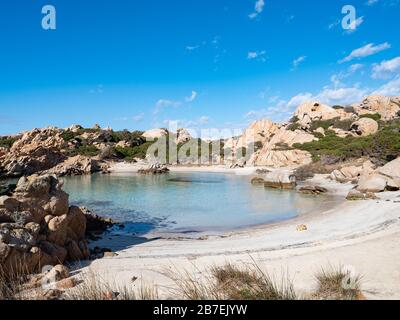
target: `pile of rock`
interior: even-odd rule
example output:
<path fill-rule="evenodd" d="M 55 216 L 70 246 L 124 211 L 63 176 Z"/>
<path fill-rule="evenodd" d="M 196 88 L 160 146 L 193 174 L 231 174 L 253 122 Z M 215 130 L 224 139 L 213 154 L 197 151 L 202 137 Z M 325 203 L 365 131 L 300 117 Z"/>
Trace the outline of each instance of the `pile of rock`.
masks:
<path fill-rule="evenodd" d="M 0 162 L 5 175 L 11 177 L 19 177 L 23 175 L 30 175 L 34 173 L 50 169 L 65 160 L 66 158 L 62 151 L 66 144 L 61 135 L 63 130 L 50 127 L 43 129 L 37 129 L 24 133 L 21 138 L 15 142 L 7 153 L 0 158 Z"/>
<path fill-rule="evenodd" d="M 275 171 L 265 174 L 262 178 L 264 181 L 264 187 L 285 190 L 292 190 L 296 188 L 296 180 L 295 176 L 291 171 L 283 170 L 275 170 Z"/>
<path fill-rule="evenodd" d="M 67 176 L 86 175 L 91 174 L 97 172 L 108 172 L 107 167 L 102 165 L 95 159 L 88 157 L 78 155 L 74 157 L 69 158 L 63 162 L 47 171 L 43 172 L 45 174 L 55 174 L 59 176 Z"/>
<path fill-rule="evenodd" d="M 170 171 L 166 165 L 156 164 L 154 164 L 149 167 L 144 169 L 142 169 L 138 170 L 138 173 L 141 174 L 154 174 L 152 175 L 163 174 L 168 173 Z"/>
<path fill-rule="evenodd" d="M 384 166 L 379 168 L 372 172 L 368 173 L 362 175 L 359 180 L 356 189 L 361 192 L 367 193 L 368 192 L 372 192 L 374 193 L 386 191 L 396 191 L 400 189 L 400 158 L 390 162 Z"/>
<path fill-rule="evenodd" d="M 320 186 L 304 186 L 299 189 L 300 194 L 301 193 L 311 195 L 319 195 L 324 194 L 328 192 L 328 189 L 325 188 Z"/>
<path fill-rule="evenodd" d="M 62 189 L 62 183 L 53 175 L 34 175 L 21 178 L 11 196 L 0 196 L 0 260 L 2 269 L 6 271 L 14 269 L 18 266 L 23 266 L 25 271 L 34 272 L 39 270 L 46 265 L 53 265 L 69 261 L 83 260 L 89 257 L 89 252 L 85 238 L 87 218 L 80 208 L 69 205 L 69 197 Z"/>

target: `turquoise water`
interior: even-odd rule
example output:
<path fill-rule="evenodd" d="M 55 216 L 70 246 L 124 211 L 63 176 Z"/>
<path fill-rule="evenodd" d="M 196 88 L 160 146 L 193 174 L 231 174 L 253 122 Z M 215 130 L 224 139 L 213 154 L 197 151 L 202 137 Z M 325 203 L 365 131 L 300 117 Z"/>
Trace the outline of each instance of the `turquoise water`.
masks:
<path fill-rule="evenodd" d="M 326 205 L 326 198 L 305 196 L 295 192 L 266 189 L 262 186 L 251 185 L 249 177 L 227 174 L 205 173 L 171 173 L 159 176 L 128 174 L 99 175 L 72 177 L 64 178 L 64 188 L 70 195 L 71 204 L 86 206 L 100 215 L 110 217 L 119 222 L 129 225 L 130 230 L 139 234 L 154 230 L 161 231 L 183 232 L 221 230 L 233 229 L 285 220 L 310 212 Z"/>

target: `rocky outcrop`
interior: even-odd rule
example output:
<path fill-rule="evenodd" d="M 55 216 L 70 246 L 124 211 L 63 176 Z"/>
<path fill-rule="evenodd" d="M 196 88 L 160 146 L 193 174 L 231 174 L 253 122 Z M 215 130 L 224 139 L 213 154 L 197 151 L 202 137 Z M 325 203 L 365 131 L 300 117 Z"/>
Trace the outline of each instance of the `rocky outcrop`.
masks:
<path fill-rule="evenodd" d="M 18 177 L 24 175 L 28 175 L 49 169 L 53 167 L 66 159 L 66 157 L 61 151 L 66 145 L 64 140 L 61 136 L 62 130 L 50 127 L 45 129 L 37 129 L 24 133 L 21 138 L 14 143 L 10 149 L 0 160 L 5 176 L 14 177 Z"/>
<path fill-rule="evenodd" d="M 276 170 L 268 173 L 263 176 L 264 182 L 264 187 L 269 188 L 279 189 L 286 190 L 291 190 L 295 189 L 296 185 L 296 179 L 294 175 L 291 171 L 283 170 Z"/>
<path fill-rule="evenodd" d="M 178 144 L 184 143 L 189 141 L 193 138 L 192 137 L 187 129 L 181 128 L 182 129 L 178 129 L 176 135 L 175 143 Z"/>
<path fill-rule="evenodd" d="M 78 155 L 74 157 L 69 158 L 63 162 L 49 170 L 43 173 L 50 174 L 55 174 L 59 176 L 64 176 L 85 175 L 90 174 L 102 171 L 102 165 L 96 160 L 92 158 Z"/>
<path fill-rule="evenodd" d="M 370 160 L 364 162 L 362 166 L 346 166 L 340 169 L 336 170 L 333 171 L 330 176 L 331 179 L 337 181 L 341 183 L 349 182 L 353 182 L 356 183 L 361 175 L 368 175 L 374 172 L 375 168 L 375 167 Z"/>
<path fill-rule="evenodd" d="M 355 107 L 359 115 L 366 114 L 372 114 L 377 113 L 381 115 L 381 119 L 386 121 L 391 120 L 397 117 L 400 110 L 400 97 L 388 97 L 377 95 L 373 95 L 368 97 L 360 104 Z"/>
<path fill-rule="evenodd" d="M 271 138 L 262 148 L 262 149 L 253 154 L 248 162 L 249 165 L 261 166 L 280 167 L 293 167 L 308 164 L 312 162 L 311 156 L 308 152 L 294 149 L 291 147 L 297 143 L 303 143 L 310 142 L 317 139 L 316 137 L 301 130 L 292 131 L 281 128 Z"/>
<path fill-rule="evenodd" d="M 167 166 L 159 164 L 154 164 L 150 166 L 150 167 L 138 170 L 138 173 L 141 174 L 154 174 L 152 175 L 160 174 L 164 174 L 169 172 L 170 171 Z"/>
<path fill-rule="evenodd" d="M 369 118 L 362 118 L 354 122 L 351 126 L 351 132 L 355 134 L 357 136 L 366 136 L 374 134 L 378 131 L 379 127 L 378 123 L 374 120 Z"/>
<path fill-rule="evenodd" d="M 358 182 L 356 189 L 361 192 L 372 192 L 374 193 L 386 191 L 396 191 L 400 189 L 400 157 L 382 167 L 369 174 L 365 174 L 361 176 Z"/>
<path fill-rule="evenodd" d="M 300 188 L 299 191 L 301 193 L 309 195 L 319 195 L 324 194 L 328 192 L 328 189 L 325 188 L 320 186 L 304 186 Z"/>
<path fill-rule="evenodd" d="M 149 130 L 145 132 L 144 132 L 142 136 L 148 140 L 152 141 L 152 140 L 161 138 L 161 137 L 169 135 L 168 130 L 164 129 L 151 129 L 153 130 Z"/>
<path fill-rule="evenodd" d="M 69 206 L 68 195 L 61 189 L 62 184 L 54 175 L 35 175 L 27 177 L 20 178 L 13 195 L 0 197 L 0 259 L 2 269 L 7 272 L 22 265 L 26 271 L 33 272 L 38 271 L 43 265 L 53 265 L 67 261 L 83 260 L 89 257 L 89 252 L 85 238 L 86 224 L 86 217 L 80 208 Z"/>
<path fill-rule="evenodd" d="M 310 101 L 302 104 L 295 110 L 294 116 L 298 119 L 298 123 L 304 128 L 308 128 L 313 121 L 328 120 L 341 117 L 341 114 L 336 110 L 332 108 L 317 101 Z"/>
<path fill-rule="evenodd" d="M 378 200 L 379 198 L 374 193 L 370 192 L 365 193 L 352 189 L 354 190 L 350 190 L 346 198 L 346 199 L 350 201 L 369 200 Z"/>

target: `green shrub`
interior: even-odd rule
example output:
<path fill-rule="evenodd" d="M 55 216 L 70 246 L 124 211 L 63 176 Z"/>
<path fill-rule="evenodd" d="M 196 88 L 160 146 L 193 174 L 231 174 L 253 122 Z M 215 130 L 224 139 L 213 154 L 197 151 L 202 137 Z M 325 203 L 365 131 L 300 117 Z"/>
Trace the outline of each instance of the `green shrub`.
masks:
<path fill-rule="evenodd" d="M 99 149 L 92 145 L 85 145 L 78 147 L 76 150 L 76 154 L 89 157 L 93 157 L 99 155 L 100 151 Z"/>
<path fill-rule="evenodd" d="M 344 107 L 339 105 L 334 105 L 332 108 L 336 110 L 344 109 Z"/>
<path fill-rule="evenodd" d="M 12 146 L 17 140 L 17 138 L 9 137 L 0 137 L 0 147 L 3 147 L 8 149 L 12 147 Z"/>
<path fill-rule="evenodd" d="M 312 122 L 310 128 L 311 131 L 314 131 L 319 128 L 323 128 L 325 130 L 329 129 L 330 127 L 334 125 L 335 121 L 339 119 L 340 118 L 334 118 L 336 119 L 322 120 L 317 120 Z"/>
<path fill-rule="evenodd" d="M 72 140 L 76 138 L 79 134 L 71 131 L 64 131 L 61 135 L 62 138 L 66 141 L 67 141 L 67 142 Z"/>
<path fill-rule="evenodd" d="M 139 146 L 131 147 L 118 147 L 120 146 L 115 147 L 115 151 L 118 157 L 127 160 L 132 160 L 135 158 L 145 159 L 148 149 L 154 142 L 147 142 Z"/>
<path fill-rule="evenodd" d="M 300 124 L 296 123 L 292 123 L 287 126 L 287 130 L 294 131 L 295 131 L 299 129 L 300 129 Z"/>
<path fill-rule="evenodd" d="M 365 114 L 360 116 L 360 118 L 369 118 L 374 120 L 377 121 L 377 122 L 381 120 L 381 115 L 377 113 L 373 114 Z"/>
<path fill-rule="evenodd" d="M 349 131 L 351 128 L 352 123 L 355 122 L 352 120 L 338 120 L 334 122 L 333 127 L 336 128 L 341 129 L 345 131 Z"/>
<path fill-rule="evenodd" d="M 385 162 L 400 156 L 400 136 L 399 132 L 400 128 L 400 121 L 394 122 L 387 124 L 376 134 L 364 137 L 356 137 L 350 136 L 343 138 L 337 136 L 331 131 L 327 131 L 326 136 L 317 141 L 315 141 L 303 144 L 296 144 L 293 146 L 297 149 L 308 151 L 312 154 L 314 160 L 319 160 L 323 156 L 332 156 L 337 157 L 343 160 L 354 158 L 366 157 L 370 157 L 384 163 Z"/>

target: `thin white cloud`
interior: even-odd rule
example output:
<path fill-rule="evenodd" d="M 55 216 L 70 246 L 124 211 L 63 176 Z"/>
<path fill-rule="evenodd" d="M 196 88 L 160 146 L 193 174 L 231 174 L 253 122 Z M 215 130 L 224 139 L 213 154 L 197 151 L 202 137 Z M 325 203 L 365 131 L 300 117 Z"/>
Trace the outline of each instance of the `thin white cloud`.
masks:
<path fill-rule="evenodd" d="M 186 46 L 186 50 L 191 51 L 193 51 L 201 47 L 198 45 L 196 46 Z"/>
<path fill-rule="evenodd" d="M 255 11 L 249 15 L 249 18 L 252 19 L 256 18 L 258 15 L 262 13 L 265 5 L 265 1 L 263 0 L 257 0 L 255 4 Z"/>
<path fill-rule="evenodd" d="M 188 102 L 193 102 L 197 97 L 198 93 L 196 91 L 192 91 L 191 96 L 185 98 L 185 101 Z"/>
<path fill-rule="evenodd" d="M 377 79 L 386 79 L 393 75 L 394 73 L 399 72 L 400 72 L 400 57 L 396 57 L 396 58 L 389 60 L 385 60 L 378 64 L 374 64 L 372 68 L 372 78 Z"/>
<path fill-rule="evenodd" d="M 351 61 L 355 59 L 359 59 L 373 55 L 385 50 L 386 50 L 392 47 L 391 46 L 388 42 L 386 42 L 375 46 L 372 42 L 360 48 L 354 50 L 347 56 L 343 59 L 338 62 L 342 63 Z"/>
<path fill-rule="evenodd" d="M 375 91 L 372 93 L 387 96 L 400 96 L 400 76 L 397 76 L 396 78 L 390 81 L 384 85 L 379 88 Z"/>
<path fill-rule="evenodd" d="M 307 101 L 309 101 L 313 99 L 313 95 L 310 93 L 301 93 L 291 98 L 287 104 L 290 108 L 299 106 L 301 104 Z"/>
<path fill-rule="evenodd" d="M 365 4 L 368 6 L 372 6 L 378 2 L 380 0 L 368 0 Z"/>
<path fill-rule="evenodd" d="M 264 50 L 262 51 L 252 51 L 248 52 L 247 57 L 248 60 L 257 60 L 263 62 L 267 61 L 266 60 L 266 51 Z"/>
<path fill-rule="evenodd" d="M 161 110 L 167 107 L 177 107 L 181 106 L 181 102 L 177 101 L 163 99 L 159 99 L 161 100 L 158 100 L 155 107 L 154 114 L 158 114 Z"/>
<path fill-rule="evenodd" d="M 299 57 L 294 60 L 293 59 L 292 66 L 293 64 L 293 69 L 296 69 L 301 63 L 305 61 L 307 57 L 305 56 L 301 56 Z"/>

